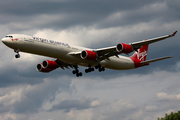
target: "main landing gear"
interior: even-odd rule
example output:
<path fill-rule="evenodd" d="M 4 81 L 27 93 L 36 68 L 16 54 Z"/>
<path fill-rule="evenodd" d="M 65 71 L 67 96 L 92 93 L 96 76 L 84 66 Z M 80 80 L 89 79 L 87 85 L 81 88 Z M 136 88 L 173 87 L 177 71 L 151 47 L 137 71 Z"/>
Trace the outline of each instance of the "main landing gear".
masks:
<path fill-rule="evenodd" d="M 104 71 L 105 71 L 105 68 L 103 67 L 99 64 L 95 66 L 95 69 L 98 69 L 99 72 Z M 89 68 L 84 70 L 86 71 L 84 72 L 88 73 L 94 71 L 94 68 L 89 65 Z"/>
<path fill-rule="evenodd" d="M 77 66 L 74 66 L 75 70 L 72 71 L 73 74 L 76 74 L 77 77 L 82 76 L 82 72 L 79 72 L 79 69 L 78 71 Z"/>
<path fill-rule="evenodd" d="M 104 71 L 105 71 L 105 68 L 103 67 L 99 64 L 95 66 L 96 67 L 94 68 L 99 70 L 99 72 Z"/>
<path fill-rule="evenodd" d="M 86 73 L 94 71 L 94 68 L 89 65 L 89 67 L 90 68 L 86 69 L 85 70 Z"/>
<path fill-rule="evenodd" d="M 85 68 L 85 73 L 89 73 L 93 71 L 96 69 L 98 69 L 99 72 L 105 71 L 105 68 L 103 67 L 99 64 L 95 66 L 95 69 L 93 67 L 92 68 L 90 64 L 89 66 L 86 70 Z M 74 74 L 76 74 L 77 77 L 82 76 L 82 72 L 79 72 L 77 65 L 72 66 L 76 69 L 71 72 Z"/>
<path fill-rule="evenodd" d="M 20 54 L 19 53 L 20 50 L 19 49 L 15 49 L 14 52 L 18 54 L 15 55 L 15 58 L 20 58 Z"/>

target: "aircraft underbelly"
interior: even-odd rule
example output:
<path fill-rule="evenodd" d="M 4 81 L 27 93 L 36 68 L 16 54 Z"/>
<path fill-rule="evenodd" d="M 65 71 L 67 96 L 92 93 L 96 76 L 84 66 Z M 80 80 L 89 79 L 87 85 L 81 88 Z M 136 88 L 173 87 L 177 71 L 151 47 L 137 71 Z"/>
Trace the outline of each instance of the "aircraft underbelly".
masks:
<path fill-rule="evenodd" d="M 99 63 L 95 60 L 90 60 L 82 59 L 79 54 L 79 56 L 67 55 L 66 55 L 62 58 L 58 58 L 61 60 L 67 63 L 72 64 L 83 66 L 84 66 L 88 67 L 89 65 L 94 66 L 98 64 Z"/>
<path fill-rule="evenodd" d="M 107 59 L 101 62 L 102 66 L 104 66 L 106 68 L 117 70 L 123 70 L 134 69 L 135 68 L 134 64 L 132 60 L 126 57 L 122 56 L 119 57 L 119 58 L 112 56 L 114 57 L 110 57 L 108 61 Z"/>
<path fill-rule="evenodd" d="M 119 57 L 121 58 L 113 57 L 115 56 L 111 57 L 108 59 L 110 60 L 106 59 L 100 62 L 101 66 L 106 68 L 118 70 L 124 70 L 133 69 L 135 68 L 134 65 L 133 61 L 127 57 L 121 56 Z M 87 68 L 90 64 L 93 67 L 99 63 L 95 60 L 87 60 L 80 58 L 80 55 L 79 57 L 77 56 L 67 55 L 62 58 L 58 58 L 61 60 L 68 63 L 72 64 L 76 64 L 82 66 L 86 66 Z"/>
<path fill-rule="evenodd" d="M 42 44 L 38 43 L 40 44 L 36 43 L 37 44 L 31 43 L 27 43 L 29 44 L 26 44 L 18 46 L 18 49 L 20 49 L 20 51 L 34 54 L 45 56 L 49 57 L 58 58 L 62 57 L 66 54 L 61 47 L 48 44 Z"/>

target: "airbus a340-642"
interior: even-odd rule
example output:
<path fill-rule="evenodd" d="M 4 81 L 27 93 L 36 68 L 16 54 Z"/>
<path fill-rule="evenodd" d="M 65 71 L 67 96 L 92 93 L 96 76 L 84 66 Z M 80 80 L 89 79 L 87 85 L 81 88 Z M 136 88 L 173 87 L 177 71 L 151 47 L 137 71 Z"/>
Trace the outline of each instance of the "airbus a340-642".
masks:
<path fill-rule="evenodd" d="M 150 63 L 169 58 L 172 58 L 169 56 L 155 59 L 149 60 L 146 61 L 146 58 L 149 44 L 163 40 L 167 38 L 174 37 L 177 32 L 176 30 L 175 32 L 169 35 L 167 35 L 155 38 L 127 44 L 125 43 L 120 43 L 115 46 L 97 49 L 93 49 L 81 47 L 73 46 L 63 42 L 50 40 L 21 34 L 12 34 L 6 35 L 3 39 L 2 37 L 2 42 L 7 46 L 13 49 L 16 54 L 15 56 L 16 58 L 20 58 L 20 56 L 19 52 L 23 52 L 35 54 L 50 57 L 55 58 L 55 60 L 46 60 L 41 63 L 37 65 L 36 69 L 40 72 L 47 73 L 58 68 L 62 68 L 63 69 L 68 68 L 69 70 L 69 67 L 73 69 L 75 69 L 71 72 L 77 76 L 77 77 L 82 76 L 82 72 L 79 71 L 78 66 L 83 66 L 88 68 L 84 70 L 86 74 L 87 73 L 94 71 L 96 69 L 100 72 L 105 70 L 105 68 L 117 70 L 125 70 L 132 69 L 148 65 Z M 129 57 L 118 55 L 122 53 L 128 54 L 134 51 L 135 51 L 133 55 Z"/>

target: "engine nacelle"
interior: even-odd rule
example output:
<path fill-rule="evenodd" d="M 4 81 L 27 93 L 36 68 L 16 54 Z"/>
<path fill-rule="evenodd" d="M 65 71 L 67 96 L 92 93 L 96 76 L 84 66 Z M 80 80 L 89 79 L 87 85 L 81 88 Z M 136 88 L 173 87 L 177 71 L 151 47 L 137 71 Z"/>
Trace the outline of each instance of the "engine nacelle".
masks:
<path fill-rule="evenodd" d="M 49 60 L 45 60 L 45 62 L 44 60 L 42 64 L 45 69 L 53 69 L 53 70 L 57 68 L 58 68 L 58 64 L 54 61 Z"/>
<path fill-rule="evenodd" d="M 39 65 L 38 63 L 36 67 L 37 71 L 47 73 L 51 71 L 50 69 L 45 69 L 42 64 L 41 62 Z"/>
<path fill-rule="evenodd" d="M 58 69 L 58 65 L 55 61 L 45 60 L 47 61 L 43 61 L 43 63 L 37 64 L 37 65 L 36 69 L 40 72 L 48 73 L 49 72 L 56 69 L 57 67 Z"/>
<path fill-rule="evenodd" d="M 119 52 L 126 53 L 127 54 L 132 52 L 133 51 L 133 47 L 131 45 L 123 43 L 120 44 L 119 43 L 116 47 L 116 50 Z"/>
<path fill-rule="evenodd" d="M 92 51 L 87 50 L 83 50 L 85 51 L 82 51 L 80 55 L 82 59 L 92 60 L 96 60 L 97 58 L 97 53 Z"/>

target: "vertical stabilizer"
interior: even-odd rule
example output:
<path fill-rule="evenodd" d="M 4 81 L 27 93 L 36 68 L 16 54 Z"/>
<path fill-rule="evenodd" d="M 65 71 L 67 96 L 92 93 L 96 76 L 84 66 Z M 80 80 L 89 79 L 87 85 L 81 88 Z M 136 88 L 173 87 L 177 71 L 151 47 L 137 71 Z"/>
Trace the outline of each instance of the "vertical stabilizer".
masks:
<path fill-rule="evenodd" d="M 148 45 L 146 45 L 142 46 L 139 50 L 138 48 L 137 52 L 136 52 L 129 58 L 134 62 L 135 68 L 147 65 L 149 65 L 149 63 L 145 64 L 141 64 L 141 62 L 146 61 L 147 54 L 148 50 Z"/>
<path fill-rule="evenodd" d="M 136 59 L 137 59 L 141 61 L 141 62 L 146 60 L 147 53 L 148 49 L 148 45 L 146 45 L 142 46 L 139 50 L 138 48 L 138 52 L 136 52 L 129 58 Z"/>

